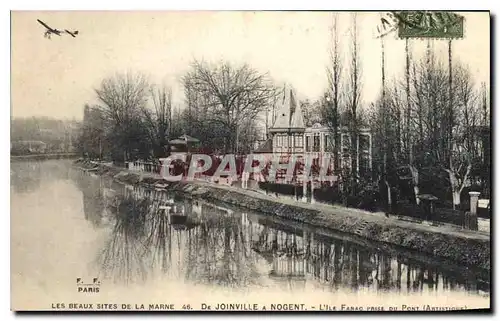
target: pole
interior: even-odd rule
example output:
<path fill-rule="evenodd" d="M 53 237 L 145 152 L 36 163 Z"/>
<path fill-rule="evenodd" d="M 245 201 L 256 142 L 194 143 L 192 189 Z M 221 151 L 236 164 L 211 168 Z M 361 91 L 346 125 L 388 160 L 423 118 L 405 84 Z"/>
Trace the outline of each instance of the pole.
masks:
<path fill-rule="evenodd" d="M 451 169 L 452 158 L 453 138 L 452 133 L 453 135 L 453 87 L 452 89 L 453 83 L 452 60 L 452 39 L 449 39 L 448 45 L 449 65 L 449 123 L 448 132 L 449 138 L 448 142 L 449 156 L 448 154 L 449 159 L 450 169 Z"/>
<path fill-rule="evenodd" d="M 302 164 L 303 164 L 302 176 L 303 188 L 303 195 L 302 200 L 303 202 L 307 202 L 307 188 L 306 171 L 306 153 L 305 148 L 304 148 Z"/>
<path fill-rule="evenodd" d="M 384 41 L 384 37 L 381 37 L 381 53 L 382 75 L 382 94 L 383 124 L 383 128 L 384 136 L 387 138 L 388 134 L 387 123 L 387 119 L 388 115 L 386 107 L 385 90 L 385 54 Z M 386 138 L 384 141 L 383 168 L 384 182 L 387 188 L 387 197 L 388 211 L 391 211 L 392 204 L 391 191 L 389 183 L 387 177 L 387 169 L 388 147 L 387 140 Z"/>
<path fill-rule="evenodd" d="M 359 134 L 357 134 L 356 141 L 356 151 L 357 149 L 356 158 L 357 156 L 356 164 L 357 168 L 356 169 L 357 175 L 359 175 Z"/>
<path fill-rule="evenodd" d="M 409 41 L 408 37 L 405 44 L 406 60 L 406 71 L 405 75 L 406 77 L 406 97 L 407 101 L 406 120 L 406 137 L 405 141 L 408 160 L 409 164 L 413 164 L 413 155 L 411 138 L 410 129 L 411 109 L 410 96 L 410 64 Z"/>
<path fill-rule="evenodd" d="M 385 97 L 385 58 L 384 43 L 384 39 L 385 38 L 381 37 L 381 62 L 382 70 L 381 68 L 382 76 L 382 99 L 381 103 L 382 103 L 383 126 L 383 132 L 385 137 L 387 137 L 387 120 L 386 122 L 387 115 Z M 387 169 L 386 158 L 387 160 L 387 142 L 388 141 L 384 140 L 384 153 L 383 172 L 385 176 Z"/>
<path fill-rule="evenodd" d="M 268 120 L 269 112 L 269 108 L 266 108 L 266 112 L 265 127 L 265 136 L 266 140 L 268 139 L 269 135 L 268 128 L 269 130 Z"/>

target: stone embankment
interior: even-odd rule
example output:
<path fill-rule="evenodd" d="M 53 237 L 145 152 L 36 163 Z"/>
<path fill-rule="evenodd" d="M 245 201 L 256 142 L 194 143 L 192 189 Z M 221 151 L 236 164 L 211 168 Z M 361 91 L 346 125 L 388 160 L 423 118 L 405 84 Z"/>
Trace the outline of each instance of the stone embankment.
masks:
<path fill-rule="evenodd" d="M 385 245 L 390 245 L 447 260 L 462 265 L 486 270 L 490 270 L 490 237 L 488 233 L 463 229 L 457 226 L 443 224 L 436 226 L 415 223 L 401 220 L 395 217 L 387 217 L 383 215 L 352 209 L 322 204 L 307 204 L 288 199 L 277 198 L 256 191 L 198 181 L 190 182 L 168 182 L 157 175 L 153 174 L 133 172 L 103 164 L 98 165 L 79 160 L 74 163 L 82 169 L 91 171 L 99 175 L 108 176 L 123 183 L 135 185 L 139 184 L 153 186 L 161 184 L 168 190 L 178 192 L 209 201 L 218 201 L 286 219 L 356 236 Z"/>

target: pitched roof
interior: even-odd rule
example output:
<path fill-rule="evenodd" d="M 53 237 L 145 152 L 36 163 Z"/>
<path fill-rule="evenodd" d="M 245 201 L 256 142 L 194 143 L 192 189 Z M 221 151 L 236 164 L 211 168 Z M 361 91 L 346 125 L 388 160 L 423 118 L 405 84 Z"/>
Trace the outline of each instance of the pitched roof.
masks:
<path fill-rule="evenodd" d="M 272 144 L 272 140 L 273 139 L 269 138 L 260 146 L 253 152 L 256 153 L 272 153 L 273 151 Z"/>
<path fill-rule="evenodd" d="M 277 130 L 282 129 L 305 129 L 303 116 L 300 106 L 297 102 L 292 88 L 289 90 L 284 90 L 283 97 L 280 108 L 279 108 L 277 117 L 273 125 L 272 129 Z"/>
<path fill-rule="evenodd" d="M 169 141 L 170 144 L 181 144 L 192 143 L 196 143 L 200 142 L 198 139 L 188 135 L 184 134 L 183 136 L 182 134 L 179 138 L 175 139 Z"/>
<path fill-rule="evenodd" d="M 293 94 L 293 91 L 290 91 L 291 100 L 291 104 L 293 104 L 293 110 L 291 120 L 291 126 L 289 127 L 298 128 L 305 128 L 305 124 L 302 111 L 299 103 L 297 103 Z"/>
<path fill-rule="evenodd" d="M 185 134 L 179 137 L 179 139 L 184 140 L 188 142 L 199 142 L 199 139 L 193 137 Z"/>

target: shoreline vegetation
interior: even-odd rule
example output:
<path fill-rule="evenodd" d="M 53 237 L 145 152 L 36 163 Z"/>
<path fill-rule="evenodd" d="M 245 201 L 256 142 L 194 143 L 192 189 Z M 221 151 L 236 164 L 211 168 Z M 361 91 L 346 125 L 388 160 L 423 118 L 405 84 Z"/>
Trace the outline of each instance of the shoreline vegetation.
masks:
<path fill-rule="evenodd" d="M 396 217 L 392 216 L 388 218 L 381 213 L 372 213 L 365 211 L 323 204 L 308 204 L 274 197 L 255 191 L 198 181 L 169 182 L 157 175 L 132 171 L 106 164 L 97 164 L 81 159 L 74 161 L 74 166 L 86 171 L 90 170 L 97 175 L 109 177 L 119 182 L 132 185 L 143 185 L 153 188 L 158 185 L 165 186 L 166 190 L 181 193 L 192 198 L 197 198 L 213 202 L 222 202 L 226 204 L 259 212 L 274 217 L 306 224 L 325 230 L 329 230 L 357 238 L 365 242 L 370 241 L 375 242 L 383 249 L 388 246 L 393 246 L 410 251 L 417 255 L 426 255 L 438 258 L 468 268 L 490 271 L 490 234 L 479 231 L 465 230 L 458 226 L 443 224 L 433 226 L 400 220 Z"/>
<path fill-rule="evenodd" d="M 36 154 L 14 155 L 10 155 L 11 160 L 38 160 L 57 159 L 67 159 L 78 158 L 78 154 L 76 153 L 42 153 L 40 154 Z"/>

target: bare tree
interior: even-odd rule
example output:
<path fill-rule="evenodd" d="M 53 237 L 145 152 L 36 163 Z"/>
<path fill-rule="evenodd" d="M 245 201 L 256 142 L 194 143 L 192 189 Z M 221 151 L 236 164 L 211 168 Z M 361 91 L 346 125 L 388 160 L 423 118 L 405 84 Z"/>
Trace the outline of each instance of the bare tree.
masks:
<path fill-rule="evenodd" d="M 416 98 L 415 103 L 417 110 L 420 132 L 420 158 L 419 163 L 445 170 L 448 174 L 453 198 L 454 207 L 460 204 L 460 193 L 464 187 L 471 169 L 471 156 L 473 152 L 464 144 L 467 139 L 470 143 L 473 138 L 471 134 L 472 127 L 470 109 L 472 89 L 471 79 L 463 68 L 457 65 L 453 80 L 449 80 L 450 66 L 446 67 L 435 61 L 434 55 L 429 55 L 426 62 L 422 61 L 415 75 L 414 84 Z M 450 97 L 453 97 L 453 108 L 450 108 Z M 458 122 L 459 116 L 463 117 L 462 121 Z M 452 135 L 449 131 L 454 128 Z"/>
<path fill-rule="evenodd" d="M 172 112 L 172 93 L 171 89 L 164 85 L 162 86 L 151 86 L 150 91 L 151 98 L 153 105 L 153 109 L 143 106 L 142 111 L 145 121 L 148 127 L 149 136 L 152 142 L 154 155 L 156 157 L 164 156 L 167 143 L 170 136 Z"/>
<path fill-rule="evenodd" d="M 105 78 L 101 83 L 100 87 L 94 90 L 101 104 L 101 109 L 110 127 L 110 129 L 115 145 L 122 150 L 124 162 L 128 159 L 134 147 L 140 145 L 138 133 L 141 129 L 140 118 L 140 112 L 147 103 L 148 96 L 149 84 L 145 76 L 139 73 L 133 73 L 130 72 L 123 74 L 118 73 L 111 77 Z"/>
<path fill-rule="evenodd" d="M 390 146 L 396 146 L 400 139 L 411 136 L 411 141 L 407 142 L 407 148 L 415 152 L 413 161 L 410 165 L 414 186 L 415 196 L 419 195 L 419 172 L 416 168 L 429 170 L 436 174 L 446 172 L 450 186 L 453 203 L 456 208 L 460 203 L 460 194 L 473 175 L 472 169 L 479 166 L 482 160 L 480 144 L 482 139 L 480 132 L 485 130 L 481 126 L 484 122 L 484 110 L 489 110 L 480 99 L 474 84 L 470 71 L 458 62 L 453 65 L 452 95 L 454 104 L 451 116 L 449 105 L 449 81 L 448 66 L 436 61 L 433 55 L 429 54 L 425 58 L 411 66 L 411 93 L 410 98 L 411 110 L 409 114 L 414 116 L 405 124 L 405 131 L 400 131 L 399 125 L 402 121 L 400 115 L 403 111 L 408 115 L 408 99 L 404 98 L 405 90 L 408 97 L 407 82 L 394 82 L 393 86 L 388 88 L 385 108 L 381 100 L 376 104 L 382 109 L 387 108 L 386 112 L 380 111 L 373 114 L 373 122 L 372 126 L 378 141 L 384 141 L 376 144 L 375 152 L 377 160 L 382 163 L 383 159 L 381 155 L 385 154 L 385 145 L 388 144 L 389 160 L 395 164 L 405 163 L 407 159 L 407 153 L 399 154 L 398 149 Z M 450 138 L 448 134 L 450 123 L 453 128 L 453 134 Z M 389 169 L 390 173 L 394 168 L 390 165 Z"/>
<path fill-rule="evenodd" d="M 405 41 L 405 90 L 406 98 L 405 121 L 403 134 L 404 140 L 404 144 L 403 144 L 407 160 L 411 167 L 413 163 L 413 154 L 411 149 L 412 143 L 411 131 L 410 127 L 410 123 L 412 115 L 411 98 L 410 76 L 411 56 L 409 39 L 407 38 Z"/>
<path fill-rule="evenodd" d="M 491 142 L 490 135 L 486 134 L 491 131 L 490 128 L 490 94 L 489 89 L 484 82 L 481 85 L 480 93 L 480 97 L 481 111 L 480 110 L 482 130 L 480 133 L 483 143 L 483 150 L 481 154 L 481 161 L 480 178 L 482 182 L 483 191 L 486 195 L 490 195 L 491 166 Z"/>
<path fill-rule="evenodd" d="M 338 15 L 335 14 L 331 30 L 332 42 L 332 46 L 330 52 L 330 66 L 327 67 L 327 74 L 329 85 L 329 89 L 327 95 L 327 101 L 322 110 L 322 117 L 333 136 L 333 149 L 335 170 L 341 169 L 340 154 L 339 148 L 340 146 L 340 135 L 339 131 L 340 127 L 340 100 L 341 96 L 340 94 L 342 78 L 342 65 L 340 57 L 340 43 L 338 33 Z"/>
<path fill-rule="evenodd" d="M 252 119 L 265 110 L 271 98 L 276 94 L 267 74 L 261 74 L 247 65 L 236 67 L 226 62 L 215 65 L 198 61 L 194 61 L 189 72 L 183 78 L 184 87 L 205 98 L 205 106 L 210 113 L 207 117 L 206 122 L 218 124 L 224 129 L 226 142 L 225 150 L 235 152 L 239 151 L 239 137 L 243 120 Z"/>
<path fill-rule="evenodd" d="M 453 123 L 456 123 L 455 130 L 450 140 L 449 165 L 443 168 L 448 173 L 450 182 L 454 208 L 460 205 L 460 195 L 468 179 L 471 172 L 473 159 L 479 152 L 476 148 L 475 142 L 478 136 L 477 127 L 480 122 L 479 111 L 477 107 L 477 95 L 474 89 L 474 84 L 469 70 L 461 65 L 455 67 L 452 92 L 454 99 L 456 112 L 448 116 Z"/>
<path fill-rule="evenodd" d="M 325 117 L 321 117 L 324 112 L 323 109 L 325 109 L 325 104 L 320 100 L 316 100 L 312 102 L 308 99 L 299 102 L 303 114 L 304 122 L 305 126 L 311 126 L 316 123 L 320 123 L 325 120 Z"/>
<path fill-rule="evenodd" d="M 454 73 L 454 100 L 459 112 L 462 112 L 457 115 L 458 121 L 454 121 L 457 125 L 460 122 L 466 126 L 463 128 L 465 143 L 467 149 L 477 154 L 474 144 L 475 132 L 475 127 L 481 123 L 481 118 L 478 101 L 478 95 L 474 89 L 474 82 L 469 69 L 461 65 L 456 65 Z"/>
<path fill-rule="evenodd" d="M 489 91 L 484 81 L 481 85 L 481 102 L 482 108 L 483 126 L 490 126 L 490 117 L 489 106 L 490 104 L 489 99 L 489 95 L 490 97 Z"/>
<path fill-rule="evenodd" d="M 385 49 L 384 42 L 385 38 L 380 36 L 381 46 L 381 61 L 382 89 L 380 106 L 382 110 L 381 109 L 382 122 L 382 133 L 383 137 L 388 137 L 390 132 L 388 118 L 390 114 L 388 112 L 388 100 L 386 94 L 386 87 L 385 64 Z M 391 188 L 388 177 L 388 159 L 391 146 L 390 141 L 386 139 L 383 139 L 383 159 L 382 176 L 385 186 L 387 193 L 387 206 L 390 211 L 392 207 L 392 199 Z M 393 99 L 393 105 L 397 105 L 395 99 Z M 399 97 L 396 92 L 393 98 Z M 396 140 L 392 140 L 393 143 Z"/>
<path fill-rule="evenodd" d="M 347 97 L 348 126 L 350 135 L 350 148 L 352 185 L 355 181 L 358 173 L 358 157 L 357 142 L 359 129 L 358 126 L 358 110 L 360 109 L 361 101 L 361 69 L 359 51 L 359 45 L 357 25 L 357 14 L 353 13 L 353 26 L 351 30 L 351 54 L 349 76 L 346 93 Z M 354 189 L 352 187 L 350 192 L 354 193 Z"/>
<path fill-rule="evenodd" d="M 403 133 L 403 143 L 405 154 L 411 174 L 411 180 L 415 196 L 415 201 L 418 206 L 419 202 L 419 170 L 414 162 L 413 145 L 414 136 L 412 124 L 413 112 L 411 94 L 412 96 L 411 87 L 411 70 L 412 58 L 410 48 L 410 40 L 408 37 L 405 41 L 405 55 L 406 59 L 405 68 L 405 82 L 406 104 L 406 108 L 404 112 L 405 123 Z"/>

